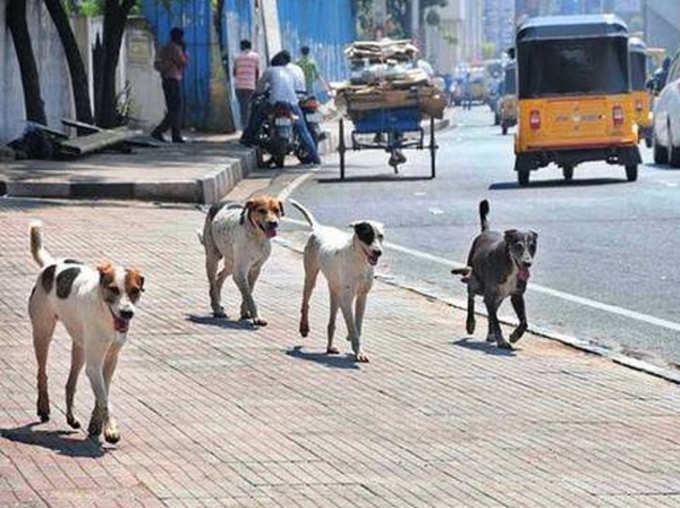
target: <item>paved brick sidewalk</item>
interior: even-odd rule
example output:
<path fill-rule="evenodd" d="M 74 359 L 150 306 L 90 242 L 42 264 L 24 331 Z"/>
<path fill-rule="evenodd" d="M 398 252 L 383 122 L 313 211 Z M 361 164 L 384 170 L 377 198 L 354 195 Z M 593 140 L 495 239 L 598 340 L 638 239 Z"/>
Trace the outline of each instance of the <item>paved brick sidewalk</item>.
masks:
<path fill-rule="evenodd" d="M 142 204 L 55 203 L 0 200 L 2 243 L 0 257 L 0 506 L 87 506 L 216 506 L 220 505 L 345 506 L 598 506 L 677 506 L 680 501 L 680 400 L 677 386 L 529 335 L 515 354 L 502 354 L 477 339 L 465 340 L 462 313 L 404 290 L 377 282 L 369 301 L 364 335 L 372 363 L 359 366 L 346 357 L 322 356 L 327 308 L 326 286 L 320 281 L 312 303 L 312 335 L 303 342 L 296 330 L 302 279 L 301 256 L 277 245 L 255 293 L 270 326 L 254 331 L 238 323 L 209 319 L 201 249 L 194 232 L 204 220 L 200 212 L 189 207 L 156 207 Z M 116 445 L 97 446 L 65 425 L 63 392 L 69 359 L 67 334 L 60 327 L 52 348 L 48 369 L 53 419 L 47 424 L 35 424 L 35 367 L 25 306 L 37 270 L 28 253 L 27 224 L 37 216 L 45 222 L 46 245 L 54 254 L 94 261 L 110 258 L 144 268 L 148 281 L 140 315 L 135 319 L 112 388 L 112 406 L 119 419 L 123 439 Z M 86 375 L 81 376 L 75 413 L 86 422 L 93 401 Z M 227 311 L 236 312 L 238 302 L 231 280 L 225 284 Z"/>

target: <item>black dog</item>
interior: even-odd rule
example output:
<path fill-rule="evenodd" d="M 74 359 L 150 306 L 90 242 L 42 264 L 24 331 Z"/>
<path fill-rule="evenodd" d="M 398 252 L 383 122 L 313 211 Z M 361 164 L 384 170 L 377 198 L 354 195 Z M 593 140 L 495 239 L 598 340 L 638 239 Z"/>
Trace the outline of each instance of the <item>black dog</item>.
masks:
<path fill-rule="evenodd" d="M 497 311 L 504 299 L 510 294 L 512 304 L 520 323 L 510 336 L 510 343 L 516 343 L 527 329 L 524 295 L 530 274 L 529 270 L 536 252 L 538 234 L 532 230 L 526 232 L 513 229 L 501 233 L 489 230 L 487 218 L 489 211 L 488 201 L 482 200 L 479 206 L 481 225 L 481 233 L 474 239 L 465 268 L 452 270 L 453 274 L 463 275 L 462 281 L 468 284 L 467 333 L 472 334 L 475 328 L 474 301 L 475 294 L 483 296 L 488 315 L 489 328 L 487 342 L 495 341 L 500 348 L 512 348 L 504 338 L 497 318 Z"/>

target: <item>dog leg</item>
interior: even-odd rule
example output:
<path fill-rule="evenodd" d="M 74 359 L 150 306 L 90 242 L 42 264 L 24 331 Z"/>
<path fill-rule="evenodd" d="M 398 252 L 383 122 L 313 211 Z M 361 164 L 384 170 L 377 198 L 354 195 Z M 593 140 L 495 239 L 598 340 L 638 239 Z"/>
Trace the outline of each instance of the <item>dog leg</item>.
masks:
<path fill-rule="evenodd" d="M 476 325 L 475 312 L 475 296 L 473 292 L 468 287 L 467 309 L 466 330 L 469 335 L 473 335 L 475 330 Z"/>
<path fill-rule="evenodd" d="M 221 256 L 215 249 L 206 245 L 206 259 L 205 261 L 206 273 L 209 284 L 209 296 L 214 317 L 226 317 L 224 310 L 220 303 L 221 297 L 221 287 L 218 283 L 219 278 L 218 278 L 217 273 L 219 261 Z M 224 270 L 222 270 L 221 275 Z"/>
<path fill-rule="evenodd" d="M 75 429 L 80 428 L 81 424 L 73 415 L 73 402 L 78 378 L 84 364 L 85 359 L 83 347 L 75 342 L 72 342 L 71 357 L 71 364 L 69 376 L 66 385 L 66 418 L 68 425 Z"/>
<path fill-rule="evenodd" d="M 103 373 L 103 366 L 105 357 L 109 344 L 99 339 L 88 334 L 85 334 L 86 373 L 90 381 L 93 392 L 95 396 L 95 405 L 92 412 L 88 428 L 88 432 L 89 436 L 94 438 L 100 435 L 105 421 L 108 419 L 108 396 L 106 384 Z"/>
<path fill-rule="evenodd" d="M 499 305 L 498 299 L 494 296 L 489 295 L 485 295 L 484 299 L 487 311 L 489 324 L 489 333 L 487 339 L 488 342 L 492 342 L 491 337 L 495 338 L 496 343 L 499 348 L 507 349 L 511 349 L 511 345 L 504 339 L 500 325 L 497 316 L 497 309 Z"/>
<path fill-rule="evenodd" d="M 250 288 L 251 292 L 254 292 L 254 288 L 260 273 L 262 265 L 254 265 L 250 270 L 248 274 L 248 281 Z M 245 300 L 242 300 L 241 307 L 241 315 L 240 319 L 243 320 L 252 318 L 246 302 Z"/>
<path fill-rule="evenodd" d="M 301 310 L 301 316 L 299 330 L 302 337 L 307 337 L 310 329 L 309 324 L 309 303 L 313 290 L 315 286 L 318 274 L 320 268 L 315 257 L 307 254 L 308 247 L 307 249 L 306 247 L 304 259 L 305 277 Z"/>
<path fill-rule="evenodd" d="M 110 389 L 112 378 L 116 368 L 119 352 L 122 346 L 121 344 L 113 343 L 108 350 L 103 367 L 103 376 L 106 387 L 107 397 L 110 395 Z M 118 428 L 117 422 L 113 416 L 112 417 L 110 406 L 107 414 L 107 418 L 104 424 L 104 436 L 106 441 L 110 443 L 117 443 L 120 439 L 120 432 Z"/>
<path fill-rule="evenodd" d="M 248 309 L 254 326 L 266 326 L 267 322 L 259 317 L 258 310 L 252 295 L 251 287 L 249 285 L 247 269 L 240 268 L 234 274 L 234 281 L 241 293 L 242 298 Z"/>
<path fill-rule="evenodd" d="M 351 342 L 356 361 L 361 362 L 368 362 L 368 357 L 364 355 L 361 346 L 361 342 L 359 333 L 356 327 L 356 322 L 352 307 L 352 302 L 353 298 L 351 294 L 346 294 L 341 296 L 340 301 L 340 305 L 346 325 L 348 333 L 348 338 Z"/>
<path fill-rule="evenodd" d="M 522 294 L 513 294 L 511 297 L 511 302 L 519 320 L 519 324 L 510 336 L 510 342 L 513 343 L 517 342 L 523 335 L 527 329 L 528 325 L 527 322 L 524 299 Z"/>
<path fill-rule="evenodd" d="M 50 407 L 48 391 L 46 369 L 48 352 L 52 337 L 56 324 L 56 318 L 53 316 L 47 316 L 45 312 L 31 312 L 31 319 L 33 323 L 33 338 L 34 350 L 38 366 L 37 379 L 37 389 L 38 393 L 37 406 L 37 414 L 42 422 L 48 422 L 50 414 Z"/>
<path fill-rule="evenodd" d="M 356 298 L 355 305 L 355 316 L 357 333 L 361 338 L 362 332 L 363 318 L 364 318 L 367 299 L 367 293 L 359 293 Z"/>
<path fill-rule="evenodd" d="M 327 330 L 327 354 L 339 354 L 339 350 L 337 348 L 333 347 L 333 343 L 336 326 L 336 321 L 337 315 L 339 308 L 339 300 L 338 295 L 329 288 L 330 304 L 330 312 L 328 325 Z"/>

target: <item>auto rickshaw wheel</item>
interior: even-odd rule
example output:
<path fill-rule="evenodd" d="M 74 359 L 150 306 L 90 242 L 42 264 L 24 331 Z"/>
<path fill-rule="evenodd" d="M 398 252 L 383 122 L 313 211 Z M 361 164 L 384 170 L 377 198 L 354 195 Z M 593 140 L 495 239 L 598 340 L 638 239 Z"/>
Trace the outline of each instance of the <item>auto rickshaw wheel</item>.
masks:
<path fill-rule="evenodd" d="M 518 170 L 517 172 L 518 182 L 520 186 L 528 186 L 530 179 L 530 170 Z"/>
<path fill-rule="evenodd" d="M 638 165 L 636 164 L 630 164 L 625 166 L 626 175 L 627 179 L 629 182 L 633 182 L 637 180 L 638 174 Z"/>
<path fill-rule="evenodd" d="M 571 181 L 573 178 L 574 170 L 574 166 L 570 165 L 569 165 L 562 167 L 563 176 L 566 182 L 567 181 Z"/>
<path fill-rule="evenodd" d="M 507 135 L 508 129 L 507 123 L 506 125 L 504 122 L 501 126 L 502 131 L 502 135 Z"/>
<path fill-rule="evenodd" d="M 647 148 L 652 148 L 653 144 L 653 139 L 651 135 L 646 135 L 645 138 L 645 144 Z"/>

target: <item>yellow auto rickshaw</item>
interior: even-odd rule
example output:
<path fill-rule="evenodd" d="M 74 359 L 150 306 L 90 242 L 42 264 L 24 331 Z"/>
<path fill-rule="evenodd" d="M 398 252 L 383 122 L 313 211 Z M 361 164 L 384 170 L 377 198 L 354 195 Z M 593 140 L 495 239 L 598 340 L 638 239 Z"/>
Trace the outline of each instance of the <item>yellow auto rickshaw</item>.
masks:
<path fill-rule="evenodd" d="M 515 60 L 505 65 L 504 74 L 504 78 L 501 87 L 501 96 L 498 108 L 501 128 L 503 136 L 507 134 L 508 128 L 517 124 L 518 113 L 517 86 L 517 75 L 516 77 L 517 68 Z"/>
<path fill-rule="evenodd" d="M 651 110 L 651 94 L 647 87 L 647 47 L 641 39 L 634 37 L 629 40 L 630 64 L 631 86 L 634 104 L 635 118 L 638 128 L 638 143 L 644 139 L 647 147 L 651 148 L 652 144 L 653 122 L 653 114 Z"/>
<path fill-rule="evenodd" d="M 515 139 L 516 169 L 519 184 L 523 186 L 529 184 L 530 172 L 553 163 L 561 167 L 565 180 L 571 180 L 575 165 L 588 161 L 603 161 L 624 166 L 628 181 L 636 180 L 641 159 L 637 144 L 637 130 L 630 82 L 628 48 L 628 30 L 626 24 L 614 15 L 558 16 L 530 18 L 517 29 L 516 50 L 518 70 L 519 127 Z"/>

